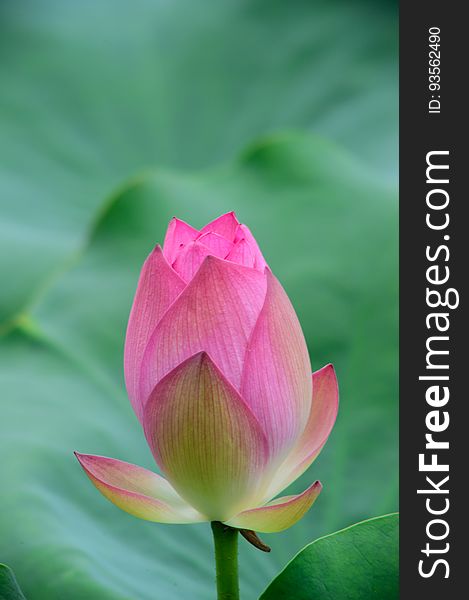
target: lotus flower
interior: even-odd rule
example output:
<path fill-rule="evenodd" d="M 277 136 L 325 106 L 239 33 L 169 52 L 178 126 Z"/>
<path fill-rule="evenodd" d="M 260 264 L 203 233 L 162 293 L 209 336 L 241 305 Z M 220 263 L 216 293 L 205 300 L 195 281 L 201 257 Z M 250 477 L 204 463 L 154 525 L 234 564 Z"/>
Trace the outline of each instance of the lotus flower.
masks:
<path fill-rule="evenodd" d="M 143 265 L 127 328 L 124 363 L 127 392 L 155 459 L 165 477 L 120 460 L 91 455 L 76 454 L 83 468 L 99 492 L 123 510 L 142 519 L 166 523 L 221 521 L 234 528 L 268 532 L 281 531 L 297 522 L 311 506 L 323 488 L 318 480 L 301 494 L 275 497 L 304 472 L 319 454 L 334 424 L 338 406 L 338 391 L 334 368 L 330 364 L 312 374 L 308 352 L 300 324 L 285 291 L 269 269 L 250 230 L 238 222 L 234 213 L 227 213 L 198 230 L 175 218 L 170 222 L 162 249 L 157 245 Z"/>

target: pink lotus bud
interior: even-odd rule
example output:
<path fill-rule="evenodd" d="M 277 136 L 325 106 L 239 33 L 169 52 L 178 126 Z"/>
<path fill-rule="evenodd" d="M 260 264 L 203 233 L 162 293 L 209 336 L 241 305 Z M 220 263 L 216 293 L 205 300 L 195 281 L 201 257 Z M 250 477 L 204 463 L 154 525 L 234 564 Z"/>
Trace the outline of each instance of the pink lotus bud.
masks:
<path fill-rule="evenodd" d="M 170 222 L 163 247 L 156 246 L 143 265 L 127 329 L 124 365 L 128 394 L 154 456 L 166 479 L 139 467 L 108 458 L 88 455 L 76 455 L 95 486 L 117 506 L 141 518 L 162 522 L 223 521 L 234 527 L 266 532 L 280 531 L 294 524 L 308 510 L 322 489 L 318 481 L 301 494 L 271 500 L 306 470 L 322 449 L 334 424 L 338 406 L 338 389 L 333 367 L 329 365 L 311 375 L 310 360 L 300 324 L 285 291 L 269 269 L 249 228 L 239 223 L 233 212 L 214 220 L 199 231 L 175 218 Z"/>

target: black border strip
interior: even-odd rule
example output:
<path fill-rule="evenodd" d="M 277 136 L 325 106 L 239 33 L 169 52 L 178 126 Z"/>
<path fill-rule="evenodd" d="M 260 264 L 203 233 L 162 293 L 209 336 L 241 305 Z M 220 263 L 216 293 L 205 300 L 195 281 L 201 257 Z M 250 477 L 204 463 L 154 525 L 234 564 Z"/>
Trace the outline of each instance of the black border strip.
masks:
<path fill-rule="evenodd" d="M 466 528 L 469 501 L 465 462 L 468 455 L 469 423 L 466 419 L 469 397 L 465 384 L 469 366 L 466 338 L 468 328 L 464 316 L 469 256 L 468 193 L 465 189 L 467 151 L 465 141 L 467 125 L 465 89 L 467 85 L 467 50 L 463 53 L 469 34 L 469 22 L 463 16 L 464 2 L 428 0 L 424 2 L 401 2 L 400 7 L 400 475 L 401 543 L 400 548 L 401 598 L 413 600 L 420 591 L 424 600 L 465 598 Z M 439 64 L 436 54 L 430 55 L 430 28 L 439 28 Z M 438 306 L 438 294 L 426 290 L 438 293 L 456 307 Z M 427 160 L 433 164 L 446 165 L 448 169 L 428 169 Z M 432 460 L 438 469 L 449 469 L 430 471 Z M 445 401 L 445 387 L 450 397 Z M 439 82 L 439 88 L 428 85 Z M 449 220 L 446 227 L 437 229 Z"/>

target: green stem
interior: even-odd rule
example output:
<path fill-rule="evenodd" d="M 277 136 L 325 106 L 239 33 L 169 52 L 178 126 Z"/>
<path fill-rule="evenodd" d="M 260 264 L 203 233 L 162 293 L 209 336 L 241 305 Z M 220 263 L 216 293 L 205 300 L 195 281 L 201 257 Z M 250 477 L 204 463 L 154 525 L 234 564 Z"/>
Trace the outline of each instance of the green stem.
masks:
<path fill-rule="evenodd" d="M 239 600 L 238 563 L 238 531 L 219 522 L 213 521 L 211 525 L 213 533 L 215 549 L 216 573 L 218 600 Z"/>

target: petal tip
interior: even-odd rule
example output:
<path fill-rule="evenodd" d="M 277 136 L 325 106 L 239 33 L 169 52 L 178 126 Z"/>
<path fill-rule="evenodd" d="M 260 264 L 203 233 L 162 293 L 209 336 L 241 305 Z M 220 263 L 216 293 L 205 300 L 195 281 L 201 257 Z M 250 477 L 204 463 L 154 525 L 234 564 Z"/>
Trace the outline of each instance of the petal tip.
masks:
<path fill-rule="evenodd" d="M 313 379 L 317 377 L 330 377 L 332 380 L 332 384 L 335 390 L 334 398 L 335 402 L 335 406 L 338 407 L 339 403 L 339 389 L 337 375 L 334 365 L 332 363 L 328 363 L 320 369 L 313 373 Z"/>
<path fill-rule="evenodd" d="M 318 371 L 321 372 L 325 372 L 323 373 L 329 372 L 336 376 L 336 371 L 334 365 L 331 363 L 329 363 L 327 364 Z"/>
<path fill-rule="evenodd" d="M 336 373 L 334 365 L 332 363 L 328 363 L 313 373 L 313 374 L 317 375 L 316 374 L 332 373 L 335 375 Z"/>
<path fill-rule="evenodd" d="M 73 453 L 82 467 L 85 471 L 90 471 L 91 464 L 93 463 L 93 459 L 99 458 L 101 458 L 94 455 L 86 454 L 81 453 L 77 451 L 74 451 Z"/>
<path fill-rule="evenodd" d="M 219 265 L 227 265 L 232 264 L 223 259 L 215 256 L 212 254 L 208 254 L 203 260 L 195 276 L 202 276 L 206 270 L 210 270 L 215 268 Z M 231 263 L 234 264 L 236 263 Z"/>
<path fill-rule="evenodd" d="M 188 363 L 193 363 L 191 364 L 198 365 L 200 369 L 208 365 L 214 364 L 210 356 L 206 350 L 201 350 L 190 357 L 181 363 L 181 365 Z"/>
<path fill-rule="evenodd" d="M 321 482 L 318 480 L 311 485 L 308 491 L 311 492 L 317 492 L 318 495 L 323 489 L 323 486 Z"/>
<path fill-rule="evenodd" d="M 316 371 L 313 372 L 313 379 L 317 379 L 321 378 L 322 379 L 327 377 L 331 379 L 333 385 L 336 389 L 338 395 L 338 381 L 336 369 L 332 363 L 328 363 Z"/>
<path fill-rule="evenodd" d="M 223 219 L 228 217 L 232 217 L 240 224 L 239 220 L 237 218 L 235 210 L 230 210 L 223 214 L 215 220 Z"/>
<path fill-rule="evenodd" d="M 162 248 L 160 244 L 156 244 L 150 253 L 149 257 L 150 256 L 154 256 L 153 255 L 162 253 Z"/>

